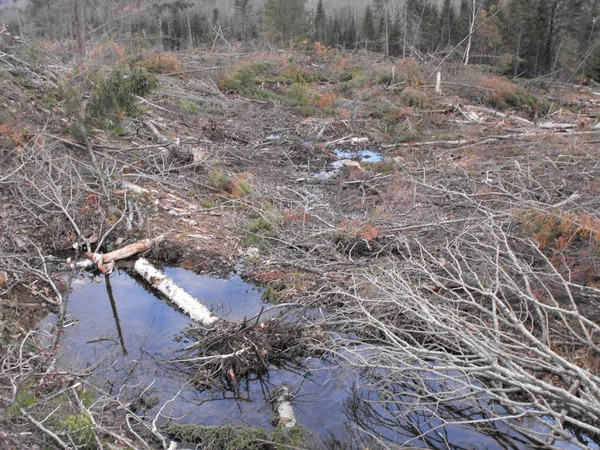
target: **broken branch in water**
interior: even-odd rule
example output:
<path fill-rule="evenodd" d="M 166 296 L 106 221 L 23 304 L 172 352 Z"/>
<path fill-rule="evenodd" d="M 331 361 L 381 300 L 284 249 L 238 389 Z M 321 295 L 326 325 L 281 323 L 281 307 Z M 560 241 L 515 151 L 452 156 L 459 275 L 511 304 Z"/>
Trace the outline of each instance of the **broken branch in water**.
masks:
<path fill-rule="evenodd" d="M 134 268 L 137 273 L 150 283 L 152 287 L 160 292 L 180 308 L 195 321 L 205 326 L 210 326 L 219 319 L 216 315 L 209 310 L 206 306 L 179 287 L 170 279 L 151 264 L 145 258 L 141 258 L 136 261 Z"/>
<path fill-rule="evenodd" d="M 280 425 L 284 428 L 292 428 L 296 425 L 296 421 L 293 409 L 290 402 L 291 397 L 289 387 L 286 383 L 282 383 L 275 391 L 271 401 L 274 404 L 274 408 L 278 415 L 277 419 Z"/>

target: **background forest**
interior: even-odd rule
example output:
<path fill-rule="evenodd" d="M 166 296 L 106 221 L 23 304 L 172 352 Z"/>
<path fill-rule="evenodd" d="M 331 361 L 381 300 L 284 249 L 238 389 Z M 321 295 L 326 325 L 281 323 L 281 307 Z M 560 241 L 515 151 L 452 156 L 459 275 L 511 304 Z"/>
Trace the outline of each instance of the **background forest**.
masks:
<path fill-rule="evenodd" d="M 600 80 L 600 35 L 597 22 L 600 15 L 600 0 L 371 0 L 342 1 L 338 0 L 188 0 L 163 1 L 147 0 L 34 0 L 13 2 L 7 0 L 1 10 L 7 30 L 14 35 L 50 41 L 69 39 L 72 43 L 77 33 L 76 6 L 81 8 L 81 17 L 85 18 L 82 30 L 89 50 L 108 39 L 116 41 L 130 51 L 159 47 L 165 50 L 188 50 L 196 47 L 221 45 L 250 50 L 268 47 L 306 47 L 309 42 L 317 41 L 327 46 L 348 49 L 364 49 L 384 53 L 393 57 L 415 57 L 420 60 L 447 56 L 456 47 L 449 59 L 490 66 L 498 73 L 513 76 L 533 77 L 547 75 L 564 80 Z"/>

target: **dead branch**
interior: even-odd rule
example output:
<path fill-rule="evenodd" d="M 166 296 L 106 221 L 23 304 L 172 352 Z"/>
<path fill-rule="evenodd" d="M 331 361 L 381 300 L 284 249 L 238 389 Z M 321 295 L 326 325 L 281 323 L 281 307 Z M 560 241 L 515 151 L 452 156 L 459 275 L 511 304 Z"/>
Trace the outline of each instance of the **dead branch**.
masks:
<path fill-rule="evenodd" d="M 145 239 L 125 246 L 121 248 L 105 254 L 88 252 L 86 254 L 87 260 L 78 261 L 75 265 L 79 268 L 85 269 L 95 267 L 103 273 L 110 274 L 114 267 L 114 262 L 120 260 L 128 258 L 134 255 L 147 250 L 159 243 L 164 239 L 164 236 L 160 236 L 153 239 Z"/>
<path fill-rule="evenodd" d="M 25 417 L 35 426 L 45 434 L 52 438 L 62 449 L 67 449 L 71 447 L 63 441 L 58 435 L 47 428 L 40 422 L 34 418 L 26 411 L 22 408 L 20 408 L 21 414 Z"/>

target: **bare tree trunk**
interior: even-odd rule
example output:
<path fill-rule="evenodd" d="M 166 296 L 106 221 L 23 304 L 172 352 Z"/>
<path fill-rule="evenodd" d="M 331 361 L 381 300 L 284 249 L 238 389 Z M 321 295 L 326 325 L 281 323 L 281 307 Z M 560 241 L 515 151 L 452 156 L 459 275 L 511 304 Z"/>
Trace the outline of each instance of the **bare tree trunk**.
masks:
<path fill-rule="evenodd" d="M 386 15 L 385 18 L 385 36 L 384 49 L 384 53 L 389 56 L 389 19 L 387 11 L 388 10 L 384 11 Z"/>
<path fill-rule="evenodd" d="M 159 30 L 159 40 L 161 48 L 164 50 L 163 38 L 162 21 L 161 15 L 160 12 L 158 16 Z"/>
<path fill-rule="evenodd" d="M 514 77 L 518 76 L 519 58 L 522 37 L 523 25 L 521 24 L 519 28 L 519 33 L 517 43 L 517 47 L 515 56 L 514 71 Z"/>
<path fill-rule="evenodd" d="M 189 14 L 189 10 L 186 14 L 187 25 L 188 29 L 189 47 L 190 51 L 193 47 L 193 36 L 192 32 L 190 19 Z"/>
<path fill-rule="evenodd" d="M 80 61 L 84 60 L 86 55 L 85 44 L 85 3 L 82 3 L 81 0 L 74 0 L 74 8 L 76 28 L 77 48 L 78 54 Z"/>
<path fill-rule="evenodd" d="M 403 38 L 403 42 L 402 59 L 406 58 L 407 35 L 408 31 L 407 32 L 408 26 L 408 7 L 406 3 L 405 7 L 404 22 Z"/>
<path fill-rule="evenodd" d="M 474 30 L 476 18 L 478 14 L 477 5 L 477 0 L 472 0 L 471 9 L 472 7 L 470 25 L 468 38 L 464 56 L 464 66 L 468 65 L 469 61 L 470 53 L 472 42 L 472 37 Z"/>

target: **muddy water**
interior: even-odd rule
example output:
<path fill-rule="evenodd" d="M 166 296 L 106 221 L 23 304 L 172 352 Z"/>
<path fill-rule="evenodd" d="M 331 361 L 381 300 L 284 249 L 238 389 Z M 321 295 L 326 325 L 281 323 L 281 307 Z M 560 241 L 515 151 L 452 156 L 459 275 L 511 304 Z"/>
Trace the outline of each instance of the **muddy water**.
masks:
<path fill-rule="evenodd" d="M 476 431 L 457 425 L 446 425 L 426 440 L 414 438 L 423 432 L 442 424 L 425 411 L 408 414 L 400 410 L 385 409 L 378 393 L 355 387 L 365 384 L 357 375 L 315 358 L 299 361 L 297 366 L 285 368 L 272 367 L 268 377 L 244 384 L 241 391 L 249 401 L 234 400 L 232 393 L 213 390 L 199 390 L 189 385 L 187 377 L 173 369 L 172 361 L 177 358 L 177 350 L 188 344 L 181 333 L 192 322 L 168 302 L 149 291 L 145 284 L 120 271 L 109 278 L 93 278 L 85 274 L 78 277 L 68 303 L 69 321 L 60 355 L 63 364 L 80 370 L 94 366 L 95 381 L 113 395 L 135 394 L 143 390 L 158 403 L 146 412 L 152 418 L 164 401 L 177 397 L 162 411 L 165 416 L 177 418 L 180 422 L 213 425 L 259 426 L 270 428 L 273 414 L 265 396 L 284 381 L 297 393 L 293 404 L 299 425 L 311 433 L 318 448 L 324 448 L 324 441 L 333 435 L 339 442 L 348 444 L 373 432 L 390 442 L 409 442 L 412 447 L 446 448 L 448 444 L 462 448 L 528 448 L 527 441 L 500 425 L 494 430 Z M 233 321 L 255 316 L 267 305 L 261 301 L 261 289 L 246 282 L 234 273 L 227 279 L 219 279 L 178 268 L 166 268 L 167 274 L 192 295 L 203 299 L 207 305 L 220 316 Z M 50 316 L 39 326 L 51 329 L 57 318 Z M 393 404 L 401 406 L 406 387 L 398 387 L 399 396 Z"/>

